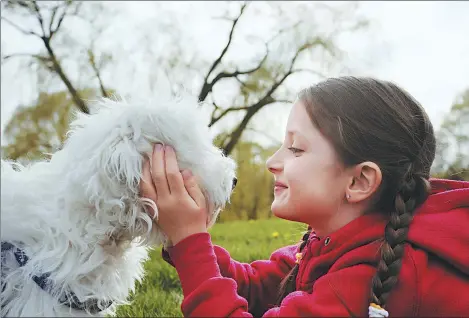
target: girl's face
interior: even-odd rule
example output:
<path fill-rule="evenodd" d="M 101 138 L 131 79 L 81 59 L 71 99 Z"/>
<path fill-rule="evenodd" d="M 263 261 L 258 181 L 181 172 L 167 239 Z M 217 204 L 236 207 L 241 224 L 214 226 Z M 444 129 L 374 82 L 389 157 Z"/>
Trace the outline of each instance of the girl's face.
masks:
<path fill-rule="evenodd" d="M 271 207 L 273 214 L 281 218 L 308 224 L 314 227 L 327 227 L 338 214 L 341 206 L 345 201 L 345 189 L 348 181 L 347 174 L 332 145 L 313 124 L 302 102 L 298 101 L 293 106 L 288 119 L 284 143 L 276 153 L 268 159 L 267 164 L 269 171 L 273 173 L 276 183 L 274 191 L 274 200 Z"/>

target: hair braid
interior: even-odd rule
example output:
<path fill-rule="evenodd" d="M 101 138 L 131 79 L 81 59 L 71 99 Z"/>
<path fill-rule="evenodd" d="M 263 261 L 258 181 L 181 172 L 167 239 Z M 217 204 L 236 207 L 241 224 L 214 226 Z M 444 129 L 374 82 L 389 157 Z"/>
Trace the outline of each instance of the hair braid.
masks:
<path fill-rule="evenodd" d="M 277 305 L 280 305 L 281 302 L 287 295 L 296 290 L 296 279 L 298 274 L 299 268 L 299 263 L 296 263 L 294 267 L 291 270 L 284 278 L 281 282 L 278 296 L 277 301 Z M 299 247 L 299 252 L 302 252 L 307 243 L 312 230 L 310 227 L 303 236 L 302 241 Z"/>
<path fill-rule="evenodd" d="M 381 247 L 381 258 L 378 265 L 377 272 L 373 278 L 371 290 L 371 301 L 376 304 L 384 308 L 391 290 L 398 280 L 398 276 L 402 265 L 402 259 L 404 252 L 404 246 L 415 209 L 426 200 L 430 192 L 430 183 L 423 177 L 413 173 L 412 164 L 410 164 L 409 168 L 397 193 L 394 201 L 395 209 L 391 211 L 389 221 L 385 227 L 384 242 Z"/>

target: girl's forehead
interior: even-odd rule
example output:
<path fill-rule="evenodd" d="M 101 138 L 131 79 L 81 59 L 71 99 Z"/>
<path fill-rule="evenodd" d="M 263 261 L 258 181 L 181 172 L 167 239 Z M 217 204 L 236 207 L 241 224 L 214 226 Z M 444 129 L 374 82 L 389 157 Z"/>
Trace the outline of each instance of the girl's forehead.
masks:
<path fill-rule="evenodd" d="M 306 110 L 305 106 L 300 102 L 296 102 L 293 106 L 290 112 L 290 114 L 287 122 L 286 133 L 291 136 L 300 135 L 306 136 L 314 132 L 314 128 L 311 120 L 309 115 Z"/>
<path fill-rule="evenodd" d="M 310 119 L 305 107 L 303 103 L 299 102 L 296 102 L 292 107 L 290 111 L 290 112 L 287 125 L 294 125 L 292 124 L 298 125 L 302 125 L 307 124 Z"/>

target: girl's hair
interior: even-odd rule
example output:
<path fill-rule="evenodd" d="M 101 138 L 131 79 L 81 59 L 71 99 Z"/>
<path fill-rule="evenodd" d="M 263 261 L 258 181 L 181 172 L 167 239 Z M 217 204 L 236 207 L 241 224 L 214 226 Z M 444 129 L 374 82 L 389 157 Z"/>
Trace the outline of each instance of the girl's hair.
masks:
<path fill-rule="evenodd" d="M 370 301 L 384 308 L 392 288 L 396 285 L 402 262 L 405 242 L 413 215 L 417 207 L 425 201 L 430 192 L 430 169 L 434 159 L 436 143 L 432 124 L 424 110 L 416 100 L 407 92 L 390 82 L 364 77 L 340 77 L 328 79 L 300 92 L 299 99 L 304 105 L 313 123 L 332 144 L 344 165 L 348 167 L 367 161 L 372 161 L 380 167 L 382 174 L 382 183 L 374 196 L 369 210 L 388 214 L 388 221 L 384 233 L 384 241 L 381 247 L 381 257 L 377 266 L 377 270 L 370 287 Z M 281 283 L 278 304 L 289 293 L 295 290 L 295 281 L 299 266 L 295 266 L 291 272 Z"/>
<path fill-rule="evenodd" d="M 290 293 L 296 291 L 296 279 L 299 269 L 299 262 L 297 262 L 290 272 L 283 279 L 280 284 L 281 287 L 279 293 L 277 300 L 277 304 L 280 304 L 284 297 Z M 312 230 L 310 227 L 303 236 L 301 243 L 299 247 L 299 252 L 302 252 L 307 243 Z"/>

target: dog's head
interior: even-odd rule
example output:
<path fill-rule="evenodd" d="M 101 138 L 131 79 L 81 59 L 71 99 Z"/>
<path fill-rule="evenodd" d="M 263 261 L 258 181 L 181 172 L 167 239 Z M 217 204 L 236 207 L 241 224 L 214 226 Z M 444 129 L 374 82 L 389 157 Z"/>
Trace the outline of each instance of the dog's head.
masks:
<path fill-rule="evenodd" d="M 235 162 L 223 154 L 221 150 L 214 146 L 212 137 L 203 117 L 196 100 L 187 97 L 179 100 L 165 99 L 142 102 L 117 101 L 106 99 L 96 104 L 92 115 L 78 114 L 72 125 L 72 129 L 62 150 L 52 157 L 51 161 L 60 161 L 64 166 L 64 173 L 72 186 L 76 194 L 82 196 L 77 199 L 85 201 L 102 224 L 111 224 L 112 235 L 117 235 L 125 239 L 140 237 L 148 238 L 147 234 L 151 229 L 151 220 L 144 211 L 145 202 L 139 197 L 139 185 L 142 174 L 142 163 L 145 156 L 151 156 L 154 143 L 160 143 L 170 145 L 175 149 L 180 169 L 190 169 L 196 177 L 211 207 L 209 225 L 213 225 L 219 212 L 229 200 L 233 188 L 236 182 L 235 175 Z M 154 226 L 150 236 L 151 243 L 159 243 L 165 241 L 165 236 Z"/>

